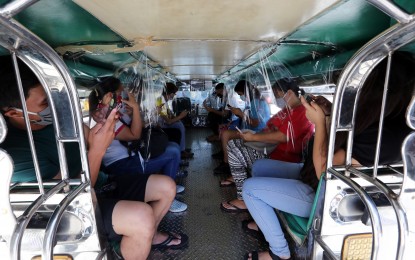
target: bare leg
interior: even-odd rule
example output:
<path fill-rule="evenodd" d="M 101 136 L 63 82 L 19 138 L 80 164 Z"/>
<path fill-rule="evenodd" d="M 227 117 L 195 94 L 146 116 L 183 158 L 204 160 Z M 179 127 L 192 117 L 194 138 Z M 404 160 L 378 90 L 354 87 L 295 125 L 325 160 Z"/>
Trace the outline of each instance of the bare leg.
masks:
<path fill-rule="evenodd" d="M 164 175 L 152 174 L 149 178 L 147 183 L 145 197 L 145 201 L 152 207 L 154 214 L 155 223 L 156 227 L 157 227 L 162 219 L 165 215 L 169 209 L 172 202 L 176 194 L 176 185 L 174 181 L 169 177 Z"/>
<path fill-rule="evenodd" d="M 123 235 L 121 242 L 121 254 L 126 260 L 131 259 L 145 259 L 148 257 L 151 247 L 151 243 L 155 230 L 155 226 L 152 208 L 146 203 L 134 201 L 120 201 L 115 205 L 112 217 L 112 222 L 114 230 L 117 234 Z"/>
<path fill-rule="evenodd" d="M 145 201 L 149 203 L 153 210 L 154 217 L 155 223 L 155 231 L 153 239 L 151 244 L 160 244 L 168 238 L 168 234 L 159 232 L 157 232 L 157 228 L 160 222 L 165 215 L 167 213 L 176 194 L 176 185 L 174 181 L 169 177 L 164 175 L 158 175 L 154 174 L 149 177 L 146 188 Z M 176 245 L 181 243 L 180 239 L 173 239 L 170 245 Z"/>

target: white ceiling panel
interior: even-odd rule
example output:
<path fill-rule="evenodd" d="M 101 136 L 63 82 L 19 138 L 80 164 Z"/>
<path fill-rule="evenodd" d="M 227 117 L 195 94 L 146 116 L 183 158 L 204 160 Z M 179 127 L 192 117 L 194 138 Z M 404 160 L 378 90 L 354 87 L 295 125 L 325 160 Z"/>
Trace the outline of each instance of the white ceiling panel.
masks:
<path fill-rule="evenodd" d="M 268 43 L 277 41 L 314 16 L 336 2 L 336 0 L 297 0 L 293 1 L 281 0 L 211 0 L 207 1 L 193 0 L 123 0 L 119 1 L 109 0 L 76 0 L 74 1 L 128 41 L 142 43 L 142 39 L 151 39 L 145 44 L 144 51 L 152 60 L 157 62 L 180 80 L 188 80 L 196 77 L 210 79 L 234 66 L 239 62 L 255 52 Z"/>

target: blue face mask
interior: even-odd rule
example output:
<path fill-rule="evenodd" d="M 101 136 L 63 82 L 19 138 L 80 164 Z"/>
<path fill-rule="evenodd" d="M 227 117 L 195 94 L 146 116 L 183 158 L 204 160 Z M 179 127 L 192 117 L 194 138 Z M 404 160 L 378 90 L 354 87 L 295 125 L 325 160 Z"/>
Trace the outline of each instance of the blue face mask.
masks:
<path fill-rule="evenodd" d="M 244 95 L 240 95 L 240 98 L 242 101 L 246 101 L 246 96 Z"/>
<path fill-rule="evenodd" d="M 53 123 L 52 118 L 51 110 L 49 106 L 43 110 L 37 113 L 28 111 L 26 112 L 29 114 L 38 116 L 41 119 L 37 120 L 30 120 L 31 123 L 38 125 L 42 125 L 46 126 L 51 124 Z M 15 109 L 16 111 L 20 111 L 23 112 L 23 110 L 18 108 L 12 108 Z"/>

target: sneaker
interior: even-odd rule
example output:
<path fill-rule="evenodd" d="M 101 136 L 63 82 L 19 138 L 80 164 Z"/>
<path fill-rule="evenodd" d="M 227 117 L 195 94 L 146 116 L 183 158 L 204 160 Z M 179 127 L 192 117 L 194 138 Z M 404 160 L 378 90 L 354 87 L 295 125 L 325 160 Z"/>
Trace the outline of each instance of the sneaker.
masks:
<path fill-rule="evenodd" d="M 230 168 L 228 163 L 221 162 L 221 164 L 214 169 L 214 174 L 231 174 Z"/>
<path fill-rule="evenodd" d="M 176 177 L 187 177 L 188 175 L 188 171 L 186 170 L 179 170 L 176 175 Z"/>
<path fill-rule="evenodd" d="M 176 185 L 176 194 L 178 194 L 184 192 L 185 188 L 184 186 L 180 185 Z"/>
<path fill-rule="evenodd" d="M 218 159 L 222 159 L 224 155 L 224 154 L 223 150 L 220 150 L 220 151 L 211 155 L 213 157 L 211 158 Z"/>
<path fill-rule="evenodd" d="M 186 210 L 188 206 L 186 204 L 175 199 L 174 199 L 170 207 L 169 211 L 173 213 L 175 213 L 182 212 Z"/>

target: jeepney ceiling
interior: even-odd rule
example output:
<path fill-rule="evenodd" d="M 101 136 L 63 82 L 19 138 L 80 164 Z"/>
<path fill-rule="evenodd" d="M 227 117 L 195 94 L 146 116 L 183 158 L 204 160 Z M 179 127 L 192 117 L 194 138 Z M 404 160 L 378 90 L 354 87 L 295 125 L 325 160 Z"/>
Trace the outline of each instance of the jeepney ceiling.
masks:
<path fill-rule="evenodd" d="M 201 79 L 215 79 L 218 75 L 227 71 L 262 48 L 279 40 L 330 6 L 337 2 L 336 0 L 300 0 L 296 1 L 276 0 L 261 0 L 257 1 L 247 0 L 232 1 L 228 0 L 213 0 L 207 1 L 185 0 L 172 1 L 164 0 L 137 0 L 133 1 L 93 0 L 74 0 L 74 2 L 93 15 L 112 30 L 131 43 L 131 47 L 114 50 L 114 52 L 127 52 L 142 51 L 151 59 L 180 80 Z"/>

